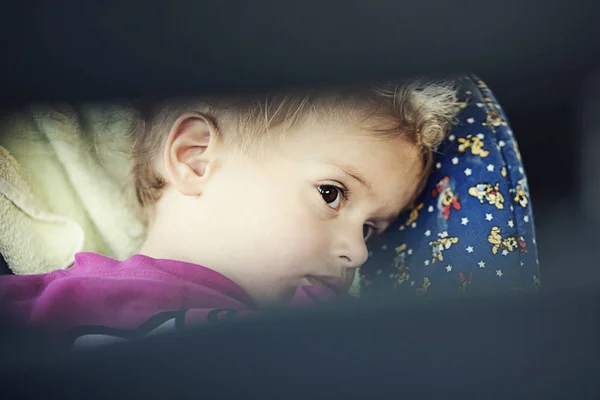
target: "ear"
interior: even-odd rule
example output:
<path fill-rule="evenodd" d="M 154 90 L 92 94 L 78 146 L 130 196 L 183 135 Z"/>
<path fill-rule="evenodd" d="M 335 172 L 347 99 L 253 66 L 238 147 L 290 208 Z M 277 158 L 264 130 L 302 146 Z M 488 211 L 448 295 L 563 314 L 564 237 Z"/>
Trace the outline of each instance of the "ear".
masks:
<path fill-rule="evenodd" d="M 164 151 L 164 165 L 169 183 L 186 196 L 196 196 L 201 194 L 205 182 L 216 159 L 216 148 L 220 138 L 217 130 L 211 120 L 201 114 L 193 113 L 188 113 L 181 116 L 175 121 L 169 133 Z"/>

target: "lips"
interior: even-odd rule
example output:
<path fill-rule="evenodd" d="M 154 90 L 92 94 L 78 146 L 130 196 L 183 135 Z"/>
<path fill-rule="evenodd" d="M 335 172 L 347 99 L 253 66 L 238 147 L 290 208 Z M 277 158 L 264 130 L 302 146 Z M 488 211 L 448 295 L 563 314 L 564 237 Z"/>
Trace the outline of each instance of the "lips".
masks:
<path fill-rule="evenodd" d="M 332 290 L 337 293 L 347 293 L 349 289 L 351 284 L 345 280 L 340 278 L 330 277 L 320 277 L 308 276 L 307 279 L 312 286 L 323 288 L 327 288 Z"/>

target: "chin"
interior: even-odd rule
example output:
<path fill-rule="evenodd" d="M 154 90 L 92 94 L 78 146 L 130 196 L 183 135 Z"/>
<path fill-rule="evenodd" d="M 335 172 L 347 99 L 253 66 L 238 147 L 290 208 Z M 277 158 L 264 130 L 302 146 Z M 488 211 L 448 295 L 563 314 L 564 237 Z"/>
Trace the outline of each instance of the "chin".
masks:
<path fill-rule="evenodd" d="M 262 309 L 276 309 L 283 308 L 289 305 L 294 296 L 296 288 L 281 291 L 266 293 L 264 295 L 254 299 L 257 306 Z"/>

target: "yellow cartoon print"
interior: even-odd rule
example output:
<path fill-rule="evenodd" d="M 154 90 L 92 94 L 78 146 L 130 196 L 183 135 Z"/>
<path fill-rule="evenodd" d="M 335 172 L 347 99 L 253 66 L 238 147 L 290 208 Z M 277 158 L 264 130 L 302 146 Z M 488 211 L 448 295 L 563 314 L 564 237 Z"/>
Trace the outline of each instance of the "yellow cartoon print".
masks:
<path fill-rule="evenodd" d="M 484 158 L 488 156 L 489 152 L 483 148 L 484 144 L 482 140 L 478 136 L 472 135 L 468 135 L 464 138 L 458 138 L 458 144 L 459 142 L 458 151 L 461 153 L 465 153 L 470 149 L 472 154 Z"/>
<path fill-rule="evenodd" d="M 427 291 L 429 287 L 431 284 L 430 279 L 427 277 L 425 277 L 424 276 L 422 285 L 418 288 L 416 290 L 417 294 L 422 295 L 428 294 L 427 293 Z"/>
<path fill-rule="evenodd" d="M 419 215 L 419 211 L 423 208 L 424 204 L 425 203 L 422 203 L 417 206 L 413 208 L 409 215 L 405 223 L 406 226 L 412 225 L 411 224 L 416 221 Z"/>
<path fill-rule="evenodd" d="M 488 87 L 482 80 L 475 78 L 476 84 L 477 82 L 477 87 L 481 89 L 488 89 Z"/>
<path fill-rule="evenodd" d="M 477 197 L 482 205 L 485 201 L 486 202 L 491 205 L 495 206 L 499 209 L 504 209 L 504 197 L 500 192 L 499 183 L 497 183 L 493 186 L 489 183 L 480 183 L 475 186 L 469 188 L 468 193 L 472 196 Z"/>
<path fill-rule="evenodd" d="M 492 244 L 492 252 L 495 256 L 501 249 L 504 255 L 508 254 L 508 252 L 512 252 L 518 250 L 525 253 L 527 252 L 527 244 L 522 237 L 509 236 L 505 238 L 502 237 L 501 232 L 501 228 L 497 226 L 493 226 L 488 237 L 488 242 Z"/>
<path fill-rule="evenodd" d="M 435 198 L 439 196 L 438 204 L 438 208 L 443 212 L 444 219 L 448 220 L 450 216 L 451 209 L 457 210 L 457 211 L 461 209 L 460 197 L 456 194 L 450 185 L 450 178 L 446 176 L 440 180 L 432 191 L 432 197 Z"/>
<path fill-rule="evenodd" d="M 513 189 L 511 189 L 511 192 L 514 193 L 514 202 L 518 203 L 521 207 L 526 208 L 528 204 L 529 200 L 529 196 L 528 196 L 525 178 L 521 178 L 517 183 L 516 187 Z"/>
<path fill-rule="evenodd" d="M 494 109 L 487 111 L 487 121 L 483 125 L 494 127 L 502 126 L 506 127 L 508 125 L 498 110 Z"/>
<path fill-rule="evenodd" d="M 395 272 L 391 275 L 394 280 L 394 289 L 398 289 L 398 286 L 409 280 L 410 276 L 409 271 L 406 254 L 406 244 L 403 244 L 395 249 L 395 256 L 392 263 L 395 270 Z"/>
<path fill-rule="evenodd" d="M 443 251 L 448 250 L 451 246 L 455 244 L 459 241 L 459 237 L 448 237 L 446 232 L 438 234 L 439 238 L 429 243 L 432 253 L 432 257 L 433 257 L 431 262 L 434 263 L 437 261 L 443 261 Z"/>
<path fill-rule="evenodd" d="M 522 162 L 522 159 L 520 151 L 518 145 L 516 141 L 513 141 L 514 150 L 515 150 L 517 157 L 520 162 Z"/>

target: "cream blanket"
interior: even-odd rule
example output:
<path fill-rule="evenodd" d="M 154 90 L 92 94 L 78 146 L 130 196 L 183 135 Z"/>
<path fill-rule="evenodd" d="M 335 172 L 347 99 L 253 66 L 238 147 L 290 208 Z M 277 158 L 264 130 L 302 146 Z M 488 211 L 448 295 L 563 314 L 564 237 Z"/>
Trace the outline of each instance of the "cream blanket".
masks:
<path fill-rule="evenodd" d="M 91 251 L 119 259 L 124 259 L 137 252 L 143 240 L 144 231 L 129 174 L 127 151 L 131 144 L 132 113 L 124 106 L 88 106 L 75 108 L 67 105 L 32 107 L 20 113 L 12 113 L 0 121 L 0 250 L 12 271 L 17 274 L 32 274 L 67 268 L 72 264 L 74 254 L 79 251 Z"/>

